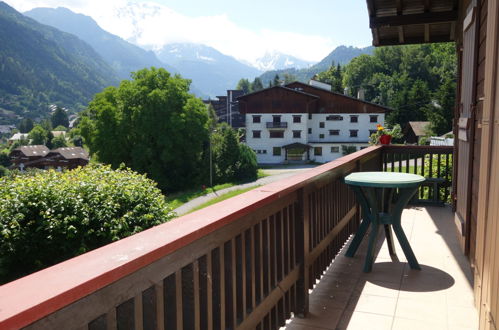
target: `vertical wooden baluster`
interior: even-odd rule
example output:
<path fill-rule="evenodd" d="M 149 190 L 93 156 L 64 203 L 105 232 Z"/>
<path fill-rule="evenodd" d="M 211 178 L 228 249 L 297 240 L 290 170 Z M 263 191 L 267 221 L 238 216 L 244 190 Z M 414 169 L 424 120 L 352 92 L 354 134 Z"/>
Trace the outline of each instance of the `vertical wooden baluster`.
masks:
<path fill-rule="evenodd" d="M 206 330 L 213 330 L 213 285 L 212 278 L 213 280 L 212 263 L 212 255 L 211 250 L 206 256 L 207 288 L 207 304 L 206 308 L 207 318 L 207 323 L 208 329 Z"/>
<path fill-rule="evenodd" d="M 227 306 L 226 308 L 225 291 L 225 253 L 224 244 L 222 244 L 219 248 L 219 257 L 220 285 L 219 283 L 220 289 L 220 329 L 225 329 L 226 327 L 226 321 L 225 323 L 226 316 L 226 312 Z"/>
<path fill-rule="evenodd" d="M 398 172 L 402 172 L 403 171 L 402 166 L 402 157 L 403 155 L 401 151 L 398 155 L 399 161 L 399 168 Z"/>
<path fill-rule="evenodd" d="M 281 281 L 285 276 L 285 260 L 284 243 L 285 245 L 284 238 L 284 219 L 287 208 L 285 208 L 280 212 L 279 223 L 279 229 L 278 234 L 280 238 L 279 256 L 279 266 L 278 264 L 280 270 L 278 275 L 278 281 Z"/>
<path fill-rule="evenodd" d="M 263 250 L 263 244 L 264 236 L 263 234 L 264 226 L 266 226 L 266 220 L 263 221 L 258 224 L 260 228 L 259 233 L 260 238 L 259 247 L 260 252 L 259 250 L 260 276 L 260 302 L 264 299 L 265 295 L 265 291 L 264 289 L 265 285 L 265 281 L 268 279 L 265 277 L 265 267 L 267 267 L 266 263 L 265 256 L 267 252 Z"/>
<path fill-rule="evenodd" d="M 395 170 L 395 152 L 392 152 L 391 155 L 391 172 L 394 172 Z"/>
<path fill-rule="evenodd" d="M 244 233 L 241 233 L 241 285 L 242 297 L 240 298 L 241 304 L 240 319 L 241 323 L 246 317 L 246 298 L 247 300 L 246 283 L 247 280 L 246 275 L 246 232 L 242 232 Z"/>
<path fill-rule="evenodd" d="M 143 330 L 143 307 L 142 296 L 142 292 L 141 292 L 134 296 L 134 314 L 135 330 Z"/>
<path fill-rule="evenodd" d="M 310 223 L 309 212 L 309 198 L 302 188 L 298 192 L 298 206 L 295 211 L 295 215 L 296 219 L 295 224 L 295 240 L 297 248 L 296 253 L 296 258 L 300 265 L 300 276 L 297 282 L 297 305 L 296 307 L 298 316 L 306 317 L 308 313 L 309 307 L 308 284 L 309 286 L 309 269 L 308 258 L 310 249 L 309 246 Z"/>
<path fill-rule="evenodd" d="M 156 317 L 157 317 L 156 321 L 157 329 L 160 330 L 164 330 L 165 328 L 165 315 L 164 310 L 165 312 L 164 299 L 164 289 L 163 282 L 160 283 L 162 284 L 155 284 L 154 287 L 156 299 Z"/>
<path fill-rule="evenodd" d="M 182 308 L 183 304 L 182 297 L 182 274 L 181 269 L 180 269 L 175 272 L 175 283 L 176 305 L 176 319 L 177 329 L 182 329 L 183 327 L 183 312 Z"/>
<path fill-rule="evenodd" d="M 277 283 L 277 249 L 276 234 L 276 230 L 277 214 L 272 216 L 271 215 L 270 228 L 270 252 L 271 250 L 270 259 L 271 262 L 270 267 L 270 278 L 271 280 L 270 291 L 271 293 Z"/>
<path fill-rule="evenodd" d="M 237 269 L 236 250 L 236 239 L 234 236 L 231 240 L 231 250 L 230 254 L 231 260 L 231 265 L 230 269 L 232 286 L 232 316 L 231 320 L 233 321 L 231 325 L 232 329 L 236 329 L 238 309 L 237 306 L 238 297 L 237 294 L 238 290 L 237 287 L 238 283 L 237 278 Z"/>
<path fill-rule="evenodd" d="M 106 321 L 107 329 L 110 330 L 114 330 L 117 328 L 116 309 L 117 308 L 112 308 L 111 310 L 106 313 Z"/>
<path fill-rule="evenodd" d="M 199 298 L 200 293 L 199 278 L 199 263 L 196 259 L 193 263 L 193 288 L 194 302 L 193 300 L 194 306 L 194 329 L 196 330 L 200 330 L 200 296 Z"/>
<path fill-rule="evenodd" d="M 256 225 L 251 227 L 250 232 L 250 239 L 251 269 L 251 303 L 250 308 L 252 312 L 255 309 L 256 305 L 256 274 L 258 271 L 255 266 L 255 227 Z"/>
<path fill-rule="evenodd" d="M 410 153 L 406 153 L 406 163 L 405 161 L 406 165 L 405 164 L 406 168 L 406 173 L 409 173 L 410 161 L 410 155 L 411 157 Z"/>

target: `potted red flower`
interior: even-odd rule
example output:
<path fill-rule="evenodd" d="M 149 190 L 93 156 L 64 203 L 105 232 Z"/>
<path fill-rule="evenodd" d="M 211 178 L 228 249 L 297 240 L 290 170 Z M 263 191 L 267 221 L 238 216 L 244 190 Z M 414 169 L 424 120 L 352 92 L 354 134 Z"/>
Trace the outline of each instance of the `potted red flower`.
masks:
<path fill-rule="evenodd" d="M 378 144 L 387 145 L 391 143 L 393 137 L 394 138 L 399 138 L 402 136 L 401 131 L 400 125 L 394 125 L 394 127 L 390 129 L 382 126 L 383 125 L 377 124 L 377 128 L 376 132 L 371 135 L 370 138 L 370 143 L 373 144 Z"/>

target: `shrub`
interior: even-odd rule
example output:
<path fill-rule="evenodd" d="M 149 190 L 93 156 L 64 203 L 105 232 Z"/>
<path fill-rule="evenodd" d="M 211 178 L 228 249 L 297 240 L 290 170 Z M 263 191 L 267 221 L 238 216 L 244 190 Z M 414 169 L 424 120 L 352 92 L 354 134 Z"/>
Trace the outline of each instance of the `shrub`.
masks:
<path fill-rule="evenodd" d="M 171 210 L 154 182 L 128 169 L 113 170 L 108 166 L 88 166 L 70 171 L 61 172 L 51 171 L 30 172 L 0 179 L 0 280 L 4 282 L 54 264 L 167 221 L 173 217 Z"/>

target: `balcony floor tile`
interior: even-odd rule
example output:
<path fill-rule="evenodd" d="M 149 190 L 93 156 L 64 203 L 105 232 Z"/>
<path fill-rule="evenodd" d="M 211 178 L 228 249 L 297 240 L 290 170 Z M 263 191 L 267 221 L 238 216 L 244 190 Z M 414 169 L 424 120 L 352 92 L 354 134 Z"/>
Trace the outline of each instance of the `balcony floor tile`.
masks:
<path fill-rule="evenodd" d="M 467 259 L 460 250 L 454 227 L 453 213 L 446 207 L 415 207 L 404 210 L 402 219 L 403 227 L 422 269 L 421 271 L 411 270 L 397 241 L 396 246 L 397 259 L 392 261 L 382 234 L 377 245 L 377 257 L 371 273 L 363 273 L 362 269 L 368 240 L 364 239 L 355 258 L 344 257 L 344 250 L 338 256 L 315 287 L 310 297 L 310 316 L 302 319 L 296 318 L 289 320 L 286 329 L 395 329 L 478 329 L 477 312 L 473 304 L 473 287 L 471 269 Z"/>

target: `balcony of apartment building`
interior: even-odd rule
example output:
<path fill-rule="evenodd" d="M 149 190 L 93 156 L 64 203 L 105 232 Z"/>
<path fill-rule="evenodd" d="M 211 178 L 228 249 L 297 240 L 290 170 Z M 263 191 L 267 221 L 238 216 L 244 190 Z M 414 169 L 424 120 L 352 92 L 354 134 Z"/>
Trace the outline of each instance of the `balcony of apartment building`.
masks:
<path fill-rule="evenodd" d="M 0 328 L 7 329 L 26 327 L 30 329 L 255 329 L 406 329 L 473 329 L 477 327 L 477 316 L 474 308 L 470 265 L 461 251 L 456 237 L 451 207 L 445 203 L 450 200 L 452 180 L 452 147 L 406 146 L 373 146 L 286 179 L 259 188 L 116 242 L 0 287 Z M 396 256 L 389 254 L 382 236 L 376 246 L 376 260 L 370 273 L 363 273 L 365 241 L 353 259 L 344 255 L 344 250 L 359 226 L 362 215 L 354 194 L 343 181 L 344 176 L 357 171 L 398 171 L 424 174 L 437 180 L 429 180 L 417 192 L 412 205 L 403 212 L 402 223 L 422 270 L 411 270 L 400 250 Z"/>
<path fill-rule="evenodd" d="M 279 115 L 273 115 L 272 117 L 272 121 L 270 122 L 266 122 L 266 128 L 271 129 L 285 129 L 288 127 L 288 123 L 284 121 L 281 120 L 281 116 Z"/>

